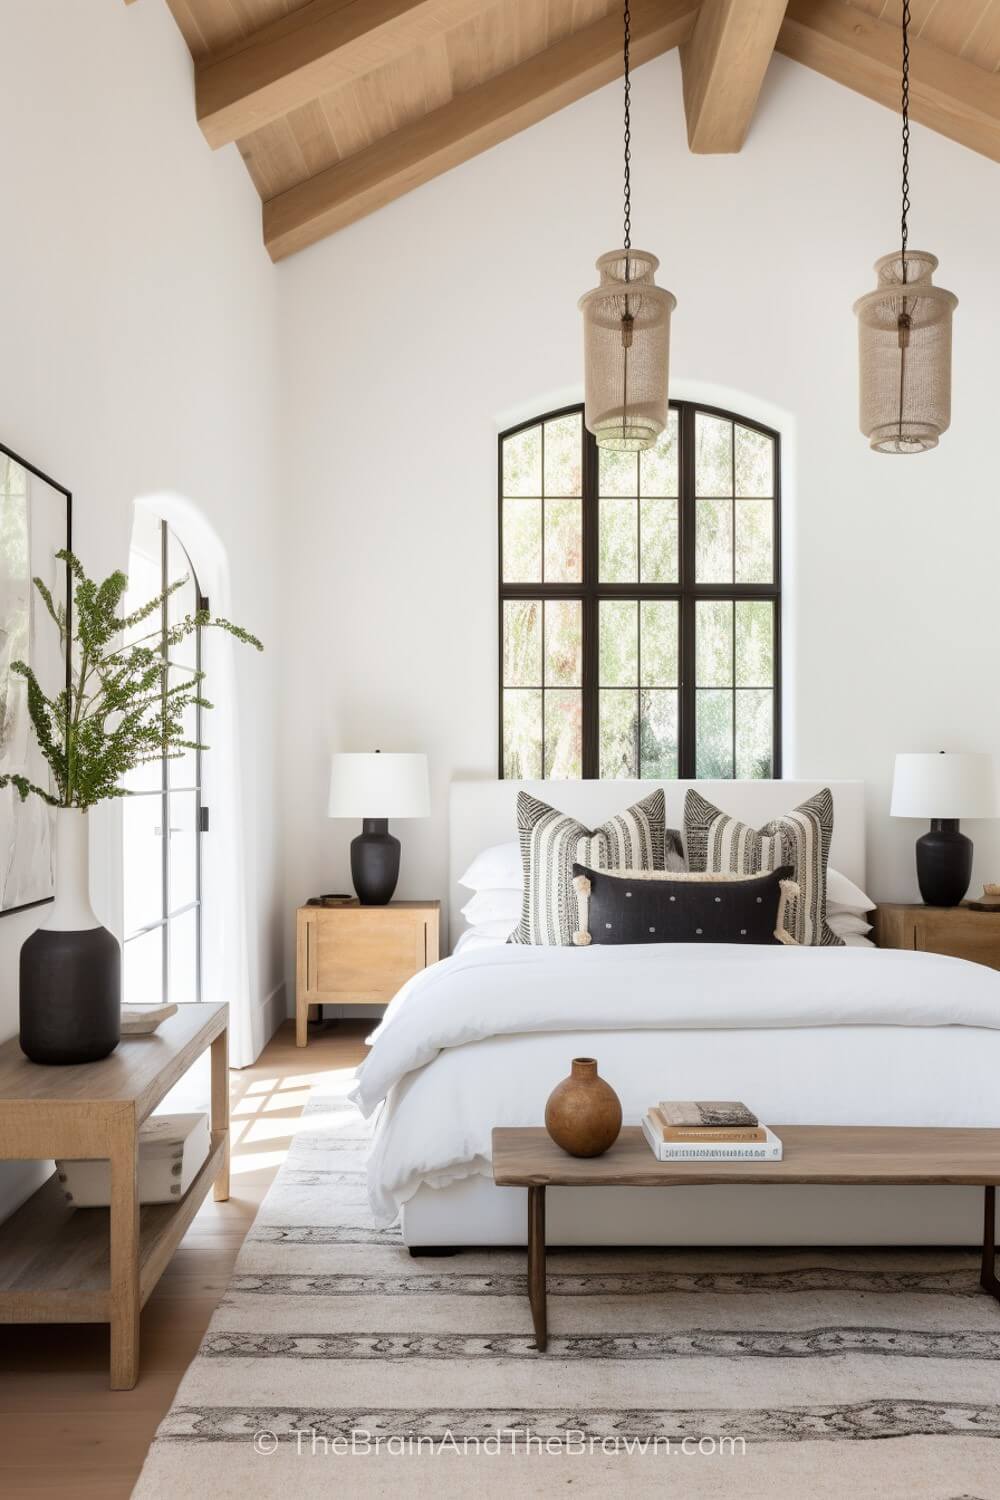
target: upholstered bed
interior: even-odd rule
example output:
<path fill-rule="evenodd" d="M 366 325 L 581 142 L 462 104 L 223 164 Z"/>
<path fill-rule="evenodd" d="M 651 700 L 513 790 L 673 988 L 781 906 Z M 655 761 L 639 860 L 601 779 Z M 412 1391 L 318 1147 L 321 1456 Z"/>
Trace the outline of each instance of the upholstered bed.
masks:
<path fill-rule="evenodd" d="M 356 1098 L 367 1114 L 381 1114 L 368 1174 L 371 1203 L 381 1223 L 400 1216 L 410 1246 L 513 1244 L 525 1240 L 524 1194 L 491 1185 L 488 1156 L 492 1125 L 539 1123 L 547 1095 L 576 1055 L 593 1055 L 622 1098 L 625 1121 L 635 1123 L 649 1104 L 662 1097 L 744 1098 L 770 1123 L 1000 1125 L 1000 973 L 942 956 L 857 947 L 739 947 L 685 944 L 556 948 L 505 945 L 502 940 L 459 953 L 412 980 L 388 1010 L 359 1079 Z M 976 1243 L 980 1196 L 968 1189 L 788 1188 L 673 1189 L 656 1194 L 614 1188 L 549 1193 L 550 1244 L 773 1244 Z M 668 821 L 678 825 L 688 784 L 755 827 L 817 792 L 821 783 L 580 783 L 527 783 L 528 789 L 592 826 L 662 785 L 667 795 Z M 512 837 L 517 782 L 455 782 L 451 807 L 452 939 L 460 933 L 458 878 L 478 851 Z M 830 783 L 836 816 L 829 861 L 860 887 L 864 882 L 864 795 L 860 783 Z"/>

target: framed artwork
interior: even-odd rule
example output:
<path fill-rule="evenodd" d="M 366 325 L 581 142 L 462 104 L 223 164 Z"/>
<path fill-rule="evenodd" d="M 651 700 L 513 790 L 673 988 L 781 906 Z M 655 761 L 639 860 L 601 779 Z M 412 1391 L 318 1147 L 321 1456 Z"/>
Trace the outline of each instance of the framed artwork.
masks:
<path fill-rule="evenodd" d="M 70 491 L 0 442 L 0 773 L 20 772 L 39 785 L 50 786 L 49 769 L 38 748 L 28 716 L 26 679 L 10 669 L 18 659 L 30 665 L 47 693 L 54 694 L 69 680 L 70 664 L 67 648 L 31 580 L 40 577 L 69 617 L 71 597 L 69 569 L 54 556 L 59 549 L 71 547 L 72 499 Z M 14 787 L 0 788 L 0 916 L 51 900 L 54 893 L 53 848 L 54 811 L 37 796 L 22 801 Z"/>

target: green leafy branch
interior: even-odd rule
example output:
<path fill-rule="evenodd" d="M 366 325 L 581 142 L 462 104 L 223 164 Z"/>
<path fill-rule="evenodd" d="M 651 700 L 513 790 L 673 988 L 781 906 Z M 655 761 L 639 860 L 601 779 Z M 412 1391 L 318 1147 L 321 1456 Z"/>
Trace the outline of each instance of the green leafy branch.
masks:
<path fill-rule="evenodd" d="M 200 691 L 204 672 L 185 669 L 179 681 L 170 681 L 169 653 L 200 628 L 215 628 L 260 651 L 262 642 L 243 628 L 200 607 L 164 629 L 162 622 L 167 602 L 187 579 L 176 580 L 141 607 L 124 616 L 120 611 L 128 586 L 127 575 L 117 570 L 99 584 L 88 578 L 77 556 L 63 549 L 55 557 L 66 563 L 73 579 L 73 636 L 68 642 L 66 612 L 39 577 L 32 580 L 72 660 L 70 685 L 51 697 L 45 693 L 32 668 L 19 659 L 10 668 L 26 680 L 28 712 L 38 745 L 51 771 L 55 791 L 38 786 L 19 773 L 0 775 L 0 787 L 14 785 L 22 800 L 33 794 L 54 806 L 86 809 L 107 798 L 129 795 L 122 783 L 127 774 L 142 764 L 208 748 L 189 737 L 184 724 L 187 709 L 213 707 Z M 142 625 L 157 617 L 156 627 L 136 635 Z"/>

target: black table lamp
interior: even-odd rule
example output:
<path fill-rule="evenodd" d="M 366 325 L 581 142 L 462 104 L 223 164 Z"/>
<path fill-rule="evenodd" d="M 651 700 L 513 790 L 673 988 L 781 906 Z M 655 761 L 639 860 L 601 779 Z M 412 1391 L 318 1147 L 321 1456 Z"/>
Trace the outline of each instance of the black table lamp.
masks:
<path fill-rule="evenodd" d="M 973 843 L 959 828 L 960 818 L 992 818 L 998 815 L 995 759 L 989 754 L 942 752 L 900 754 L 896 756 L 890 816 L 930 819 L 931 829 L 916 841 L 917 876 L 921 897 L 926 905 L 948 907 L 958 905 L 966 895 L 972 875 Z"/>
<path fill-rule="evenodd" d="M 333 818 L 362 818 L 362 833 L 351 842 L 351 871 L 355 889 L 362 905 L 385 905 L 391 900 L 399 875 L 400 843 L 388 830 L 388 818 L 426 817 L 430 813 L 427 760 L 425 754 L 368 752 L 333 754 L 327 815 Z"/>

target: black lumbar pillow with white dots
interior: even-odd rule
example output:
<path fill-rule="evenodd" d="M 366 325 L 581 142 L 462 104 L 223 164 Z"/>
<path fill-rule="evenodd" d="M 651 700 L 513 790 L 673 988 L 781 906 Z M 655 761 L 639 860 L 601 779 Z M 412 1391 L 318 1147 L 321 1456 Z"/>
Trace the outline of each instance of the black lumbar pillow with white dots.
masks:
<path fill-rule="evenodd" d="M 742 875 L 633 871 L 611 873 L 573 864 L 573 883 L 577 899 L 578 926 L 572 937 L 575 945 L 657 943 L 798 944 L 785 927 L 785 910 L 799 893 L 789 865 L 764 874 Z"/>

